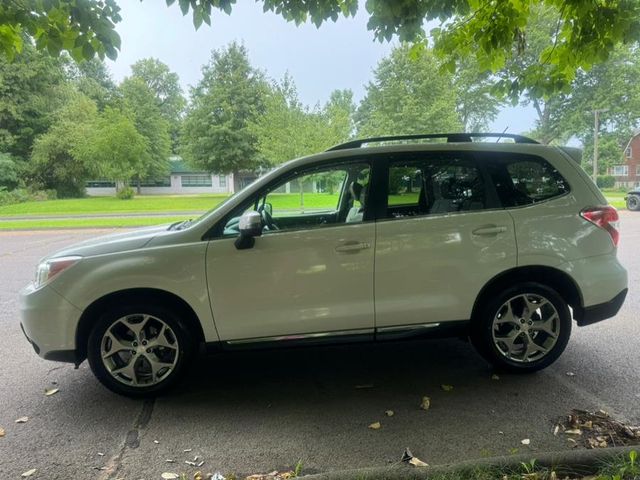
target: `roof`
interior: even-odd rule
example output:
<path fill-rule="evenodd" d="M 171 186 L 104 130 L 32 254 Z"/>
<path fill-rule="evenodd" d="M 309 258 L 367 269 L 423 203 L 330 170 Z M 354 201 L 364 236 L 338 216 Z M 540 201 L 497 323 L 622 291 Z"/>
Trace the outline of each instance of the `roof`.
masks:
<path fill-rule="evenodd" d="M 170 174 L 193 173 L 193 174 L 200 173 L 207 174 L 211 172 L 206 172 L 201 169 L 195 169 L 179 156 L 172 156 L 169 158 L 170 170 Z"/>

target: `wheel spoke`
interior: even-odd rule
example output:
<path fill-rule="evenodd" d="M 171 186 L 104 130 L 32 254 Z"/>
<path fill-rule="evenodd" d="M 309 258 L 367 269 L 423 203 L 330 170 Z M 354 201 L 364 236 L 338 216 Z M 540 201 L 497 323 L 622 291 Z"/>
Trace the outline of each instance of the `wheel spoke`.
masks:
<path fill-rule="evenodd" d="M 161 329 L 156 336 L 148 341 L 147 348 L 152 349 L 156 347 L 162 347 L 171 349 L 176 350 L 177 348 L 176 344 L 168 341 L 166 336 L 167 332 L 167 328 L 164 324 Z"/>
<path fill-rule="evenodd" d="M 142 321 L 135 323 L 130 323 L 128 318 L 124 320 L 124 322 L 128 329 L 132 331 L 138 341 L 142 340 L 141 335 L 150 317 L 149 315 L 142 315 Z"/>
<path fill-rule="evenodd" d="M 538 353 L 546 354 L 549 350 L 535 343 L 534 340 L 528 337 L 527 346 L 524 355 L 523 360 L 527 361 L 529 358 Z"/>
<path fill-rule="evenodd" d="M 557 334 L 553 327 L 555 321 L 560 319 L 556 313 L 546 320 L 539 322 L 535 322 L 530 328 L 530 330 L 539 331 L 546 333 L 549 336 L 554 339 L 556 339 L 558 335 Z"/>
<path fill-rule="evenodd" d="M 504 314 L 499 318 L 495 318 L 494 324 L 497 325 L 508 323 L 512 323 L 517 324 L 517 320 L 513 312 L 512 308 L 511 301 L 506 303 L 506 310 Z"/>
<path fill-rule="evenodd" d="M 103 359 L 113 356 L 113 355 L 122 351 L 129 351 L 132 349 L 132 345 L 129 343 L 124 343 L 119 339 L 110 331 L 105 334 L 105 338 L 108 338 L 110 341 L 110 349 L 107 351 L 103 351 L 102 356 Z M 104 347 L 104 338 L 103 340 L 103 349 Z"/>
<path fill-rule="evenodd" d="M 111 374 L 115 376 L 122 374 L 129 378 L 134 385 L 138 383 L 137 375 L 135 369 L 137 357 L 133 356 L 125 366 L 117 368 L 111 370 Z"/>
<path fill-rule="evenodd" d="M 156 355 L 148 354 L 144 356 L 148 362 L 151 369 L 151 373 L 152 381 L 156 381 L 158 373 L 164 368 L 170 368 L 174 367 L 172 362 L 164 362 L 159 359 Z"/>
<path fill-rule="evenodd" d="M 511 356 L 515 346 L 515 342 L 522 333 L 514 328 L 510 333 L 504 336 L 495 337 L 496 342 L 503 343 L 507 348 L 506 354 L 509 358 Z"/>

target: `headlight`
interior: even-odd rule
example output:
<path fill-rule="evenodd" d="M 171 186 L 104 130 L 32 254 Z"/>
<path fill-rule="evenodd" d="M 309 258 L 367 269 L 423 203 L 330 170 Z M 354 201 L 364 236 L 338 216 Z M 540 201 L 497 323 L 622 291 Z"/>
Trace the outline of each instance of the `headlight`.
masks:
<path fill-rule="evenodd" d="M 45 260 L 38 265 L 36 270 L 35 287 L 38 288 L 42 286 L 52 279 L 52 278 L 80 261 L 82 257 L 78 256 L 68 256 L 66 257 L 62 257 Z"/>

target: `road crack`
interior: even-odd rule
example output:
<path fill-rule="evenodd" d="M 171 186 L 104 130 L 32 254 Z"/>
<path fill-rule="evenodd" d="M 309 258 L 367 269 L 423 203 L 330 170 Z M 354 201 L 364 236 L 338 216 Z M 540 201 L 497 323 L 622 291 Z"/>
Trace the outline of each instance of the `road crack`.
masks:
<path fill-rule="evenodd" d="M 148 399 L 143 402 L 142 407 L 133 424 L 130 430 L 126 433 L 122 443 L 117 453 L 109 459 L 97 480 L 111 480 L 117 478 L 117 474 L 121 467 L 124 456 L 129 449 L 135 449 L 139 447 L 140 443 L 140 433 L 148 424 L 151 419 L 155 403 L 155 399 Z"/>

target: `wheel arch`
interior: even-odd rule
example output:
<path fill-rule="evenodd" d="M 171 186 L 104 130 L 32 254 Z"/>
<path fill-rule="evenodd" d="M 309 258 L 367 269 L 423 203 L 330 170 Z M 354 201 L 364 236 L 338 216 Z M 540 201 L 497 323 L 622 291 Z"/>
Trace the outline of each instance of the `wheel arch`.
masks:
<path fill-rule="evenodd" d="M 206 339 L 198 316 L 189 304 L 176 294 L 161 289 L 145 288 L 133 288 L 109 293 L 95 300 L 82 313 L 76 329 L 76 366 L 87 357 L 87 341 L 94 323 L 100 314 L 114 304 L 123 304 L 129 302 L 148 302 L 156 305 L 160 304 L 173 309 L 179 314 L 186 327 L 194 334 L 195 340 L 199 343 L 203 343 Z"/>
<path fill-rule="evenodd" d="M 494 277 L 483 287 L 478 295 L 474 304 L 471 316 L 471 320 L 475 319 L 480 312 L 482 307 L 494 292 L 503 290 L 517 283 L 526 282 L 536 282 L 547 286 L 555 290 L 567 303 L 573 310 L 573 315 L 576 320 L 581 318 L 584 310 L 582 294 L 574 280 L 566 273 L 553 267 L 545 266 L 523 266 L 511 269 L 501 273 Z"/>

